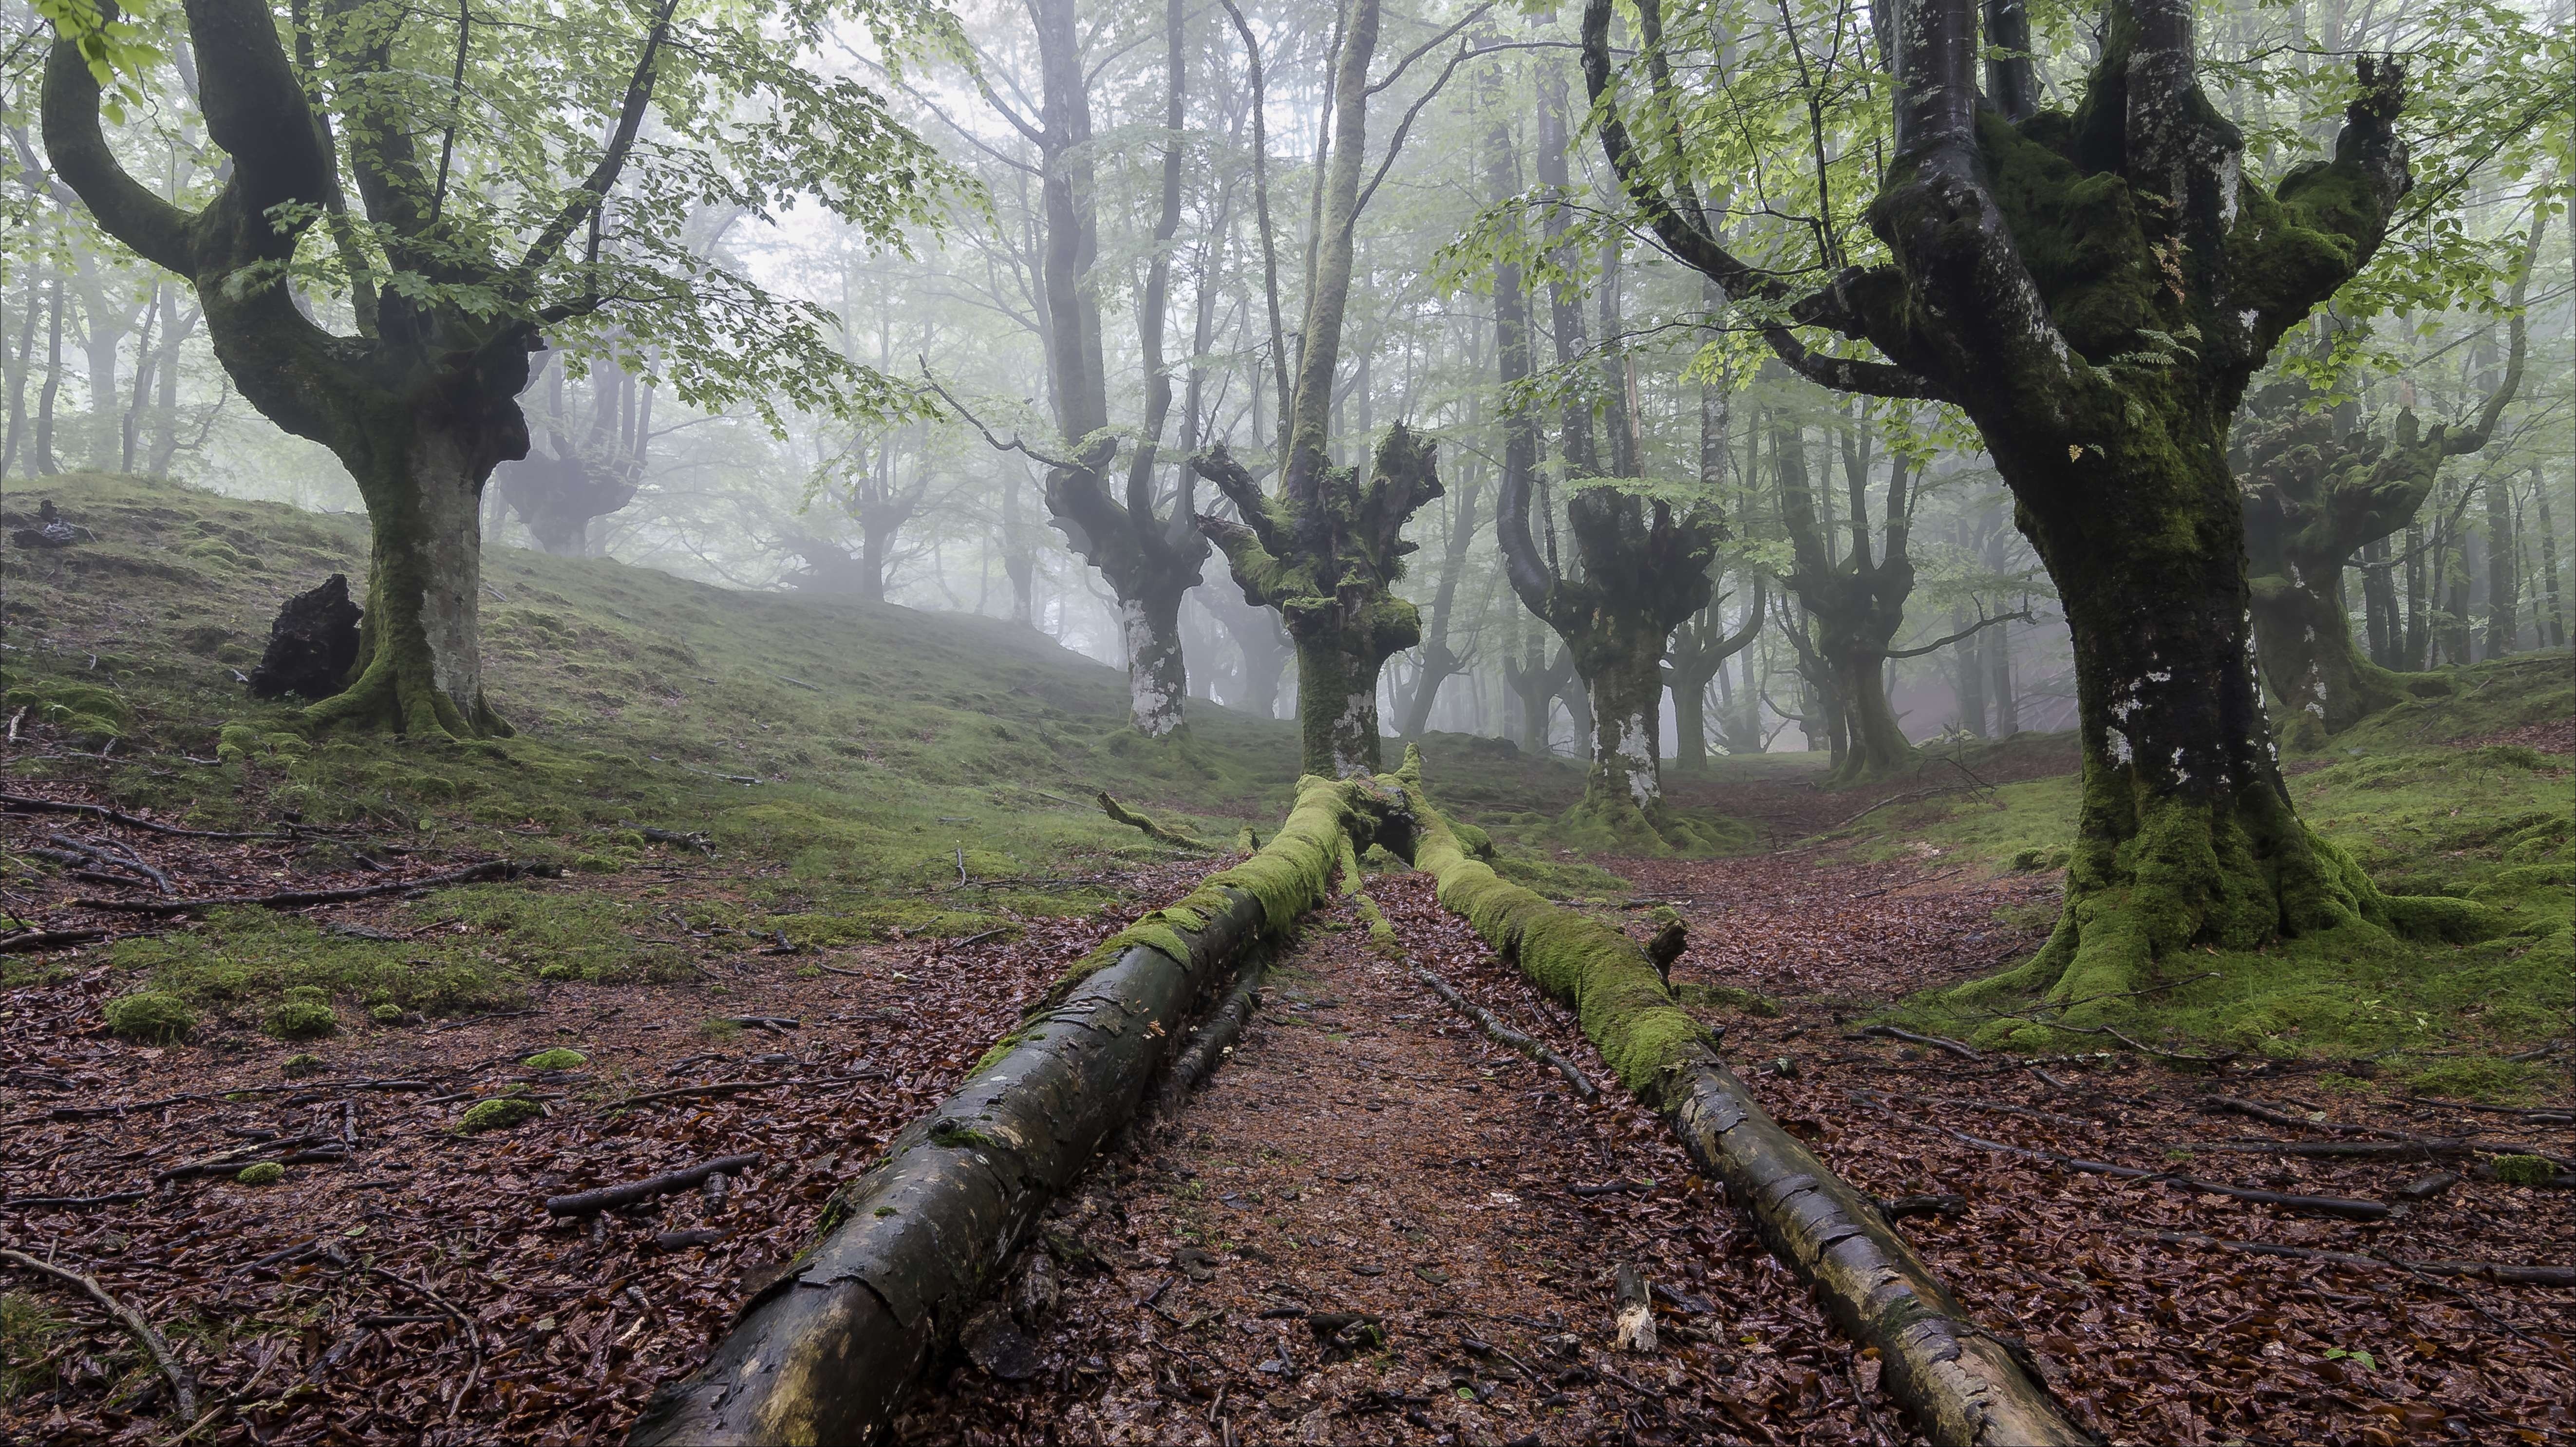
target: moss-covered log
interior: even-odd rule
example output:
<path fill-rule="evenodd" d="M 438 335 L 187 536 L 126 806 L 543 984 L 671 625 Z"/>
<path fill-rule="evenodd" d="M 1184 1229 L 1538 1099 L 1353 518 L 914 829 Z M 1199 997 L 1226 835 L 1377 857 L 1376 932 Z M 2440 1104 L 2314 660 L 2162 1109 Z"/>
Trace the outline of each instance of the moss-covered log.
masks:
<path fill-rule="evenodd" d="M 1392 796 L 1367 782 L 1306 779 L 1282 831 L 1252 859 L 1211 876 L 1184 900 L 1143 917 L 1074 967 L 1037 1003 L 1023 1028 L 997 1045 L 958 1090 L 892 1142 L 883 1161 L 834 1197 L 815 1241 L 774 1285 L 753 1298 L 699 1372 L 659 1390 L 629 1440 L 638 1447 L 867 1442 L 886 1424 L 916 1376 L 994 1285 L 1043 1210 L 1134 1114 L 1199 1000 L 1257 939 L 1280 932 L 1326 897 L 1348 833 L 1374 837 Z"/>
<path fill-rule="evenodd" d="M 2014 1358 L 2003 1340 L 1976 1324 L 1863 1194 L 1842 1180 L 1769 1117 L 1717 1055 L 1707 1032 L 1676 1004 L 1641 947 L 1609 925 L 1556 905 L 1477 862 L 1420 793 L 1418 755 L 1393 780 L 1409 794 L 1416 865 L 1434 876 L 1440 901 L 1552 996 L 1568 1004 L 1624 1084 L 1661 1113 L 1701 1171 L 1723 1183 L 1772 1252 L 1812 1287 L 1839 1328 L 1881 1355 L 1884 1385 L 1933 1442 L 1961 1447 L 2050 1447 L 2094 1441 Z"/>

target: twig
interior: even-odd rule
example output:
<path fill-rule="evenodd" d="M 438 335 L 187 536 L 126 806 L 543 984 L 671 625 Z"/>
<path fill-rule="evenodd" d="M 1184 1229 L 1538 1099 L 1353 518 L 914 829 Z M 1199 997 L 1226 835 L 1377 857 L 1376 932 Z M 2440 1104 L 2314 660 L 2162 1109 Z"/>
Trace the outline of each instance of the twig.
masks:
<path fill-rule="evenodd" d="M 1599 1088 L 1578 1069 L 1535 1038 L 1506 1025 L 1489 1011 L 1469 1000 L 1433 971 L 1416 963 L 1412 968 L 1416 978 L 1455 1009 L 1477 1023 L 1488 1036 L 1538 1062 L 1550 1066 L 1566 1079 L 1578 1097 L 1588 1104 L 1599 1099 Z"/>
<path fill-rule="evenodd" d="M 1982 1053 L 1960 1042 L 1946 1038 L 1918 1034 L 1887 1025 L 1873 1025 L 1862 1028 L 1858 1033 L 1863 1036 L 1895 1039 L 1918 1045 L 1932 1047 L 1973 1062 L 1982 1062 L 1985 1057 Z"/>
<path fill-rule="evenodd" d="M 193 1424 L 197 1416 L 196 1385 L 186 1368 L 174 1357 L 166 1342 L 142 1315 L 105 1290 L 95 1279 L 12 1249 L 0 1248 L 0 1258 L 78 1286 L 93 1300 L 116 1318 L 142 1343 L 172 1386 L 179 1419 Z"/>
<path fill-rule="evenodd" d="M 413 1291 L 462 1325 L 466 1333 L 472 1357 L 472 1367 L 448 1407 L 447 1418 L 452 1421 L 461 1409 L 466 1398 L 478 1383 L 483 1364 L 483 1351 L 479 1333 L 472 1317 L 426 1286 L 415 1284 L 388 1269 L 369 1264 L 362 1267 L 365 1272 L 393 1282 Z"/>
<path fill-rule="evenodd" d="M 0 1209 L 27 1209 L 46 1208 L 65 1209 L 120 1204 L 143 1199 L 151 1194 L 147 1188 L 87 1197 L 17 1197 L 0 1199 Z"/>
<path fill-rule="evenodd" d="M 119 901 L 81 897 L 70 901 L 75 907 L 159 915 L 179 914 L 221 907 L 255 906 L 283 910 L 350 901 L 449 885 L 513 878 L 525 873 L 538 873 L 543 866 L 528 866 L 509 861 L 489 861 L 462 869 L 389 884 L 325 890 L 285 891 L 259 896 L 224 896 L 156 901 Z"/>
<path fill-rule="evenodd" d="M 757 1153 L 726 1155 L 695 1166 L 632 1182 L 547 1198 L 544 1204 L 550 1214 L 560 1216 L 586 1215 L 639 1202 L 658 1195 L 685 1190 L 722 1173 L 737 1173 L 760 1165 L 764 1157 Z"/>
<path fill-rule="evenodd" d="M 2158 1231 L 2127 1233 L 2168 1244 L 2206 1246 L 2247 1253 L 2323 1262 L 2363 1270 L 2404 1269 L 2429 1275 L 2468 1276 L 2503 1284 L 2576 1286 L 2576 1267 L 2447 1261 L 2411 1261 L 2269 1243 L 2228 1240 L 2199 1233 Z"/>
<path fill-rule="evenodd" d="M 1897 804 L 1948 793 L 1966 791 L 1969 786 L 1955 785 L 1915 791 L 1884 799 L 1831 826 L 1824 832 L 1831 833 L 1846 828 L 1882 808 Z"/>

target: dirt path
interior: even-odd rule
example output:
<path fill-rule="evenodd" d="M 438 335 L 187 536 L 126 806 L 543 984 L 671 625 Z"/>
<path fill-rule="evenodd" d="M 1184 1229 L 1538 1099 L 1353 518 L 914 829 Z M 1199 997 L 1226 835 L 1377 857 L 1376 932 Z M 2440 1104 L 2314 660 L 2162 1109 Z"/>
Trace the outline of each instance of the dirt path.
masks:
<path fill-rule="evenodd" d="M 1028 1380 L 1005 1382 L 962 1362 L 900 1424 L 904 1443 L 1868 1442 L 1892 1440 L 1893 1420 L 1874 1390 L 1856 1402 L 1855 1383 L 1876 1377 L 1827 1331 L 1805 1294 L 1743 1231 L 1655 1123 L 1612 1086 L 1597 1107 L 1576 1103 L 1559 1077 L 1489 1043 L 1394 963 L 1372 951 L 1344 908 L 1310 921 L 1303 945 L 1272 974 L 1269 1000 L 1244 1043 L 1179 1117 L 1108 1161 L 1052 1227 L 1056 1255 L 1068 1258 L 1061 1302 L 1035 1332 Z M 1515 1020 L 1527 1002 L 1499 989 L 1508 978 L 1430 902 L 1418 876 L 1376 883 L 1411 952 Z M 1649 1354 L 1613 1351 L 1613 1277 L 1624 1262 L 1658 1286 L 1659 1349 Z M 1625 1182 L 1639 1188 L 1576 1196 L 1570 1189 Z M 1573 1057 L 1603 1076 L 1589 1050 Z"/>

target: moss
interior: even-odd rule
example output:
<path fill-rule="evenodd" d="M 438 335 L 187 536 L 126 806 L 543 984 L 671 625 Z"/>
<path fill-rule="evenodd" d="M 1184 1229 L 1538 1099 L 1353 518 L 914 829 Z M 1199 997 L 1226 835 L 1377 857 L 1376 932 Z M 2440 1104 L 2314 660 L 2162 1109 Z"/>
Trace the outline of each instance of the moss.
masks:
<path fill-rule="evenodd" d="M 329 1003 L 310 987 L 299 987 L 272 1008 L 263 1020 L 263 1028 L 277 1038 L 291 1040 L 319 1038 L 335 1034 L 339 1028 L 338 1018 Z"/>
<path fill-rule="evenodd" d="M 284 1181 L 286 1174 L 283 1164 L 272 1161 L 262 1161 L 246 1166 L 236 1174 L 235 1179 L 239 1184 L 256 1187 L 276 1185 Z"/>
<path fill-rule="evenodd" d="M 291 1079 L 302 1078 L 322 1073 L 327 1067 L 323 1057 L 307 1052 L 299 1052 L 288 1056 L 281 1066 L 282 1073 Z"/>
<path fill-rule="evenodd" d="M 185 1038 L 198 1022 L 198 1015 L 183 999 L 165 992 L 146 990 L 109 1001 L 102 1011 L 109 1029 L 118 1036 L 158 1043 L 174 1042 Z"/>
<path fill-rule="evenodd" d="M 521 1061 L 522 1066 L 527 1069 L 545 1071 L 573 1069 L 587 1063 L 587 1056 L 578 1051 L 561 1047 L 556 1047 L 530 1054 Z"/>
<path fill-rule="evenodd" d="M 469 1108 L 459 1120 L 457 1130 L 468 1135 L 513 1128 L 541 1114 L 543 1109 L 538 1102 L 521 1096 L 511 1095 L 484 1100 Z"/>
<path fill-rule="evenodd" d="M 2540 1187 L 2549 1184 L 2556 1174 L 2556 1166 L 2545 1157 L 2521 1154 L 2497 1156 L 2491 1163 L 2496 1179 L 2507 1184 L 2525 1187 Z"/>

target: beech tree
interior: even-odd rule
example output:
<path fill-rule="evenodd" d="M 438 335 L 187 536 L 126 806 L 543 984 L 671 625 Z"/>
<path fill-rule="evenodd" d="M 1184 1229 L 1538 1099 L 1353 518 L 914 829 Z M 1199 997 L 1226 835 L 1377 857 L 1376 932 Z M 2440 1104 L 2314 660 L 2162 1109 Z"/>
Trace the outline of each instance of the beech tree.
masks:
<path fill-rule="evenodd" d="M 2364 657 L 2353 635 L 2342 581 L 2347 560 L 2405 528 L 2432 495 L 2445 461 L 2478 453 L 2489 445 L 2523 378 L 2529 346 L 2523 310 L 2531 267 L 2548 225 L 2545 212 L 2531 221 L 2524 265 L 2512 288 L 2509 351 L 2504 371 L 2471 421 L 2423 427 L 2412 408 L 2401 409 L 2391 425 L 2373 426 L 2350 414 L 2357 408 L 2327 408 L 2303 379 L 2287 377 L 2257 392 L 2239 425 L 2254 634 L 2261 673 L 2282 707 L 2281 732 L 2289 738 L 2332 736 L 2410 696 L 2440 696 L 2454 691 L 2445 677 L 2393 672 Z M 2496 596 L 2510 596 L 2510 541 L 2505 565 L 2494 573 Z M 2490 483 L 2489 502 L 2505 496 L 2502 485 Z"/>
<path fill-rule="evenodd" d="M 711 407 L 747 400 L 777 425 L 781 409 L 887 415 L 910 405 L 881 375 L 847 364 L 830 343 L 828 313 L 778 296 L 688 249 L 682 234 L 696 207 L 782 208 L 809 194 L 880 240 L 929 223 L 954 174 L 863 86 L 810 69 L 828 27 L 856 20 L 892 50 L 924 40 L 921 13 L 890 3 L 794 3 L 759 13 L 603 4 L 486 6 L 446 15 L 384 0 L 321 0 L 279 13 L 258 0 L 185 0 L 180 17 L 206 137 L 229 158 L 211 195 L 196 207 L 158 195 L 126 171 L 102 121 L 102 89 L 157 62 L 145 30 L 107 1 L 54 9 L 41 124 L 49 164 L 110 236 L 194 286 L 214 350 L 244 399 L 283 430 L 329 447 L 356 481 L 371 520 L 371 562 L 360 654 L 346 691 L 309 709 L 307 719 L 461 735 L 509 732 L 485 696 L 479 634 L 481 492 L 498 464 L 527 455 L 530 431 L 519 403 L 534 352 L 549 345 L 615 354 L 617 336 L 651 336 L 682 399 Z M 321 296 L 345 298 L 348 334 L 325 324 Z"/>
<path fill-rule="evenodd" d="M 1666 45 L 1660 0 L 1636 0 L 1640 59 L 1622 86 L 1611 53 L 1612 0 L 1587 0 L 1582 51 L 1604 153 L 1663 245 L 1763 317 L 1771 346 L 1791 369 L 1836 390 L 1950 402 L 1975 424 L 2064 603 L 2075 653 L 2085 783 L 2064 913 L 2047 947 L 2003 982 L 2088 1004 L 2151 983 L 2156 960 L 2202 942 L 2247 950 L 2282 935 L 2365 923 L 2394 925 L 2468 907 L 2384 898 L 2349 860 L 2302 825 L 2283 784 L 2254 672 L 2240 501 L 2226 461 L 2229 418 L 2278 339 L 2369 262 L 2412 178 L 2394 123 L 2406 99 L 2401 67 L 2363 57 L 2331 158 L 2304 163 L 2268 189 L 2248 176 L 2241 133 L 2201 93 L 2191 0 L 2105 0 L 2100 54 L 2071 112 L 2037 109 L 2026 51 L 2006 43 L 1982 52 L 1971 0 L 1902 0 L 1880 28 L 1892 78 L 1893 142 L 1868 220 L 1884 259 L 1846 261 L 1818 286 L 1741 258 L 1701 224 L 1688 162 L 1680 74 Z M 1876 357 L 1810 345 L 1811 328 L 1874 348 Z"/>

